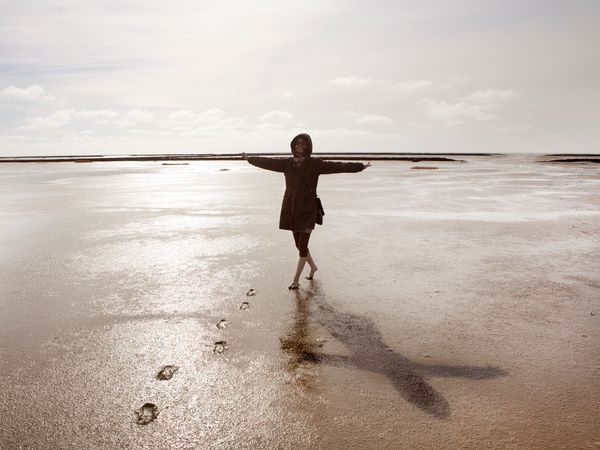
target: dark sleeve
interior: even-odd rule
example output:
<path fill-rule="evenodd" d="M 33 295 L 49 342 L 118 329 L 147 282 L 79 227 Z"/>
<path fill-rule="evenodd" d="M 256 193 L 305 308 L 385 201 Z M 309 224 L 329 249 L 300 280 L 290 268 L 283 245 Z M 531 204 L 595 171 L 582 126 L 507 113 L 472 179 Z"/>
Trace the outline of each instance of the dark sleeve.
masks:
<path fill-rule="evenodd" d="M 331 161 L 321 160 L 319 167 L 319 173 L 322 174 L 345 173 L 351 173 L 363 171 L 364 167 L 363 163 L 357 162 L 337 162 Z"/>
<path fill-rule="evenodd" d="M 248 162 L 253 165 L 260 168 L 278 172 L 284 172 L 284 170 L 287 160 L 282 158 L 259 157 L 257 156 L 248 156 L 247 159 Z"/>

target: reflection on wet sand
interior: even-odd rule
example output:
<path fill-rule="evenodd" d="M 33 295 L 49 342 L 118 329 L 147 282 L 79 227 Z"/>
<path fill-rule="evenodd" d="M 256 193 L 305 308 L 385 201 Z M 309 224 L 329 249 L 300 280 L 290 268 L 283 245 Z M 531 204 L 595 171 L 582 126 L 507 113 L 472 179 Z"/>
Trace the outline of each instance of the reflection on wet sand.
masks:
<path fill-rule="evenodd" d="M 314 381 L 315 377 L 308 366 L 319 362 L 318 348 L 317 341 L 312 331 L 309 320 L 309 309 L 312 298 L 299 290 L 295 290 L 296 309 L 292 327 L 288 334 L 280 339 L 281 345 L 281 349 L 288 354 L 287 370 L 293 375 L 297 383 L 306 389 L 312 391 L 315 387 Z"/>
<path fill-rule="evenodd" d="M 372 320 L 368 317 L 337 311 L 327 302 L 317 280 L 312 280 L 310 290 L 296 291 L 296 303 L 297 307 L 294 324 L 290 333 L 281 339 L 281 349 L 290 354 L 288 369 L 295 374 L 307 363 L 324 363 L 345 366 L 353 366 L 359 369 L 380 373 L 386 376 L 403 398 L 427 413 L 438 418 L 445 418 L 449 416 L 450 410 L 447 400 L 426 381 L 425 376 L 452 377 L 461 377 L 471 379 L 484 379 L 502 376 L 507 373 L 498 367 L 459 366 L 415 363 L 404 357 L 395 350 L 386 345 L 381 334 Z M 345 345 L 353 354 L 346 356 L 319 354 L 317 341 L 311 332 L 309 314 L 336 339 Z M 303 385 L 312 389 L 314 381 L 314 377 L 302 378 Z M 308 311 L 313 300 L 316 307 L 313 311 Z"/>

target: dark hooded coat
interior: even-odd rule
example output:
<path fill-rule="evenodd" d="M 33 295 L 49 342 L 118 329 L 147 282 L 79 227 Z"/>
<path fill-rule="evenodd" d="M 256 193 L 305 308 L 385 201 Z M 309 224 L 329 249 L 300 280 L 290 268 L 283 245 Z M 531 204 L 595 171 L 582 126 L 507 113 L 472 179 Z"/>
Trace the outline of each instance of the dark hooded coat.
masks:
<path fill-rule="evenodd" d="M 303 133 L 296 136 L 291 142 L 292 153 L 296 140 L 300 137 L 305 137 L 307 144 L 304 161 L 300 165 L 296 165 L 293 157 L 284 158 L 249 156 L 246 160 L 251 164 L 264 169 L 284 173 L 286 186 L 281 207 L 279 229 L 303 232 L 314 229 L 318 213 L 318 208 L 316 200 L 318 179 L 320 175 L 338 173 L 359 172 L 364 169 L 364 164 L 357 162 L 334 162 L 312 157 L 312 141 L 308 134 Z"/>

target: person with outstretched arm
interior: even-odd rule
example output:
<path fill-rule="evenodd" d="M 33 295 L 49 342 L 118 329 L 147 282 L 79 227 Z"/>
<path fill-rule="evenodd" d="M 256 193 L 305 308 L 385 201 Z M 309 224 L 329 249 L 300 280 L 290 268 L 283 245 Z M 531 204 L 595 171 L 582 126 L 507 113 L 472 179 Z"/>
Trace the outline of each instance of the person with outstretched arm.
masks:
<path fill-rule="evenodd" d="M 317 186 L 319 176 L 325 174 L 360 172 L 371 165 L 370 161 L 366 164 L 358 162 L 333 162 L 311 156 L 313 147 L 311 137 L 304 132 L 294 137 L 291 142 L 291 151 L 293 156 L 289 158 L 249 156 L 242 152 L 242 158 L 258 168 L 284 173 L 286 186 L 281 208 L 279 225 L 280 229 L 292 231 L 295 243 L 299 253 L 299 257 L 294 278 L 288 289 L 299 289 L 299 279 L 306 263 L 310 265 L 310 274 L 305 278 L 311 281 L 318 268 L 308 248 L 309 238 L 317 223 L 321 225 L 324 212 L 317 196 Z"/>

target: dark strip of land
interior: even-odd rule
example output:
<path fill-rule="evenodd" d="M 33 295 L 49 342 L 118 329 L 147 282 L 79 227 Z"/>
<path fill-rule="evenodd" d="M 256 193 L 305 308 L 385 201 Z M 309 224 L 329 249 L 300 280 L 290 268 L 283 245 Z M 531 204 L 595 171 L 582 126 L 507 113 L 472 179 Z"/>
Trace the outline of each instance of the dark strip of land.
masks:
<path fill-rule="evenodd" d="M 576 153 L 568 154 L 561 153 L 557 154 L 547 154 L 544 156 L 552 156 L 552 157 L 556 156 L 581 157 L 600 157 L 600 154 L 586 153 Z"/>
<path fill-rule="evenodd" d="M 94 162 L 137 161 L 172 161 L 217 160 L 240 160 L 243 156 L 239 153 L 233 154 L 188 154 L 124 155 L 113 156 L 93 155 L 36 156 L 12 157 L 0 157 L 0 163 L 63 162 L 89 163 Z M 314 153 L 313 156 L 331 160 L 377 160 L 381 161 L 390 160 L 418 162 L 423 161 L 439 161 L 466 162 L 463 160 L 424 153 L 401 154 L 395 153 L 375 153 L 371 154 L 357 153 Z M 290 153 L 252 153 L 253 156 L 286 157 L 290 157 Z M 483 154 L 449 153 L 445 155 L 496 156 L 498 154 Z"/>
<path fill-rule="evenodd" d="M 556 159 L 543 161 L 546 162 L 553 163 L 557 162 L 562 163 L 569 162 L 567 163 L 578 162 L 583 162 L 600 163 L 600 158 L 566 158 L 562 159 Z"/>

